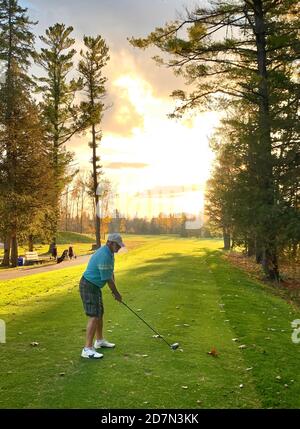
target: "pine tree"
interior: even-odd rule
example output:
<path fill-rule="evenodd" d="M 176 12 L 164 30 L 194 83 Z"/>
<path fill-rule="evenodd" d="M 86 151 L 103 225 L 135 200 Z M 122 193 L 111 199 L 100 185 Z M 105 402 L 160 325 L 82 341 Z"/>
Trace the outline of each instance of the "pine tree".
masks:
<path fill-rule="evenodd" d="M 0 59 L 3 63 L 3 73 L 4 81 L 1 85 L 1 92 L 0 96 L 1 108 L 1 115 L 0 119 L 2 138 L 1 143 L 2 149 L 1 156 L 3 162 L 10 166 L 2 178 L 2 189 L 7 185 L 11 190 L 13 194 L 17 192 L 16 188 L 17 184 L 15 179 L 15 175 L 17 159 L 17 143 L 15 139 L 15 131 L 20 113 L 19 103 L 23 93 L 30 87 L 31 81 L 28 75 L 28 69 L 31 57 L 34 56 L 34 36 L 30 29 L 35 23 L 31 21 L 26 14 L 27 9 L 19 6 L 17 0 L 2 0 L 0 3 Z M 5 247 L 3 265 L 9 266 L 10 252 L 12 252 L 14 263 L 16 262 L 17 254 L 17 228 L 16 221 L 12 222 L 9 216 L 15 212 L 5 210 L 2 222 L 2 231 L 5 242 Z"/>
<path fill-rule="evenodd" d="M 56 187 L 56 200 L 53 207 L 54 218 L 53 227 L 53 244 L 56 240 L 57 227 L 59 216 L 59 201 L 60 195 L 65 186 L 71 179 L 67 173 L 67 168 L 72 159 L 72 154 L 66 150 L 65 145 L 76 133 L 84 129 L 79 107 L 74 101 L 77 92 L 81 87 L 81 83 L 80 79 L 67 79 L 73 68 L 73 59 L 76 51 L 73 47 L 75 40 L 70 37 L 74 27 L 67 27 L 63 24 L 58 23 L 47 29 L 45 35 L 40 37 L 41 41 L 46 45 L 35 58 L 37 64 L 41 66 L 45 73 L 43 77 L 36 78 L 38 92 L 42 93 L 42 101 L 40 104 L 47 133 L 48 138 L 52 145 L 52 164 L 54 172 Z"/>
<path fill-rule="evenodd" d="M 95 203 L 95 208 L 99 207 L 99 201 L 100 197 L 98 188 L 99 182 L 99 177 L 101 173 L 101 165 L 98 164 L 100 158 L 97 154 L 97 149 L 102 137 L 102 132 L 100 126 L 102 119 L 104 109 L 103 98 L 106 92 L 105 87 L 106 78 L 102 74 L 102 70 L 109 59 L 108 52 L 109 50 L 105 42 L 99 34 L 96 38 L 85 36 L 84 39 L 85 50 L 80 52 L 82 59 L 79 63 L 79 72 L 82 78 L 86 100 L 80 104 L 85 120 L 90 124 L 91 130 L 91 135 L 92 139 L 89 145 L 92 150 L 92 163 L 93 195 Z M 101 246 L 100 217 L 95 215 L 95 231 L 97 248 Z"/>
<path fill-rule="evenodd" d="M 24 243 L 31 237 L 40 233 L 46 222 L 46 218 L 53 204 L 54 192 L 54 183 L 51 166 L 51 158 L 45 131 L 42 125 L 38 109 L 28 92 L 23 88 L 23 94 L 19 96 L 19 108 L 15 107 L 10 122 L 10 127 L 2 127 L 0 134 L 0 198 L 4 204 L 0 207 L 0 216 L 3 221 L 1 227 L 3 232 L 10 231 L 11 241 L 11 256 L 12 266 L 17 266 L 17 241 Z M 13 147 L 13 151 L 7 158 L 5 150 L 8 146 Z"/>

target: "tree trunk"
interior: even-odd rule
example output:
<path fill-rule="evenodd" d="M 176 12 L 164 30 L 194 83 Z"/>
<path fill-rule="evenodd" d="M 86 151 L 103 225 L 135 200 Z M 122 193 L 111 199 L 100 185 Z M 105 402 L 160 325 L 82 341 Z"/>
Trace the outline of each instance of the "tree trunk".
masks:
<path fill-rule="evenodd" d="M 28 249 L 31 253 L 33 250 L 33 236 L 31 233 L 28 238 Z"/>
<path fill-rule="evenodd" d="M 2 263 L 2 267 L 3 266 L 9 267 L 10 259 L 10 250 L 11 238 L 10 234 L 7 234 L 4 241 L 4 255 Z"/>
<path fill-rule="evenodd" d="M 57 237 L 56 237 L 58 229 L 58 221 L 60 214 L 60 210 L 58 204 L 58 198 L 57 196 L 57 201 L 55 202 L 56 206 L 53 207 L 54 215 L 54 221 L 52 229 L 51 233 L 52 232 L 53 234 L 52 241 L 49 245 L 48 253 L 52 254 L 52 251 L 53 247 L 57 245 Z"/>
<path fill-rule="evenodd" d="M 280 276 L 278 268 L 278 262 L 276 254 L 278 252 L 274 251 L 272 252 L 268 251 L 264 251 L 264 252 L 262 260 L 262 266 L 267 278 L 273 281 L 280 282 Z"/>
<path fill-rule="evenodd" d="M 99 196 L 97 193 L 98 189 L 97 164 L 96 143 L 96 133 L 95 126 L 93 123 L 92 128 L 92 142 L 93 156 L 92 160 L 93 168 L 93 182 L 94 188 L 95 210 L 95 230 L 96 244 L 98 248 L 101 247 L 101 238 L 100 217 L 100 213 L 97 213 L 99 209 Z"/>
<path fill-rule="evenodd" d="M 18 263 L 18 249 L 16 233 L 15 230 L 12 234 L 11 239 L 11 261 L 12 267 L 17 267 Z"/>
<path fill-rule="evenodd" d="M 224 246 L 224 250 L 230 250 L 231 239 L 230 232 L 229 234 L 226 228 L 223 228 L 223 236 Z"/>
<path fill-rule="evenodd" d="M 255 255 L 255 240 L 252 238 L 248 237 L 247 242 L 247 256 L 250 257 Z"/>
<path fill-rule="evenodd" d="M 257 149 L 257 168 L 258 186 L 261 192 L 261 201 L 264 214 L 261 214 L 260 222 L 262 241 L 262 257 L 261 261 L 263 269 L 269 278 L 273 280 L 279 278 L 275 241 L 276 243 L 276 225 L 272 218 L 274 206 L 274 198 L 275 188 L 273 174 L 273 168 L 270 119 L 269 104 L 268 76 L 267 69 L 266 40 L 266 30 L 265 19 L 262 0 L 253 0 L 254 6 L 253 8 L 254 14 L 256 45 L 257 49 L 257 61 L 259 81 L 259 139 Z"/>

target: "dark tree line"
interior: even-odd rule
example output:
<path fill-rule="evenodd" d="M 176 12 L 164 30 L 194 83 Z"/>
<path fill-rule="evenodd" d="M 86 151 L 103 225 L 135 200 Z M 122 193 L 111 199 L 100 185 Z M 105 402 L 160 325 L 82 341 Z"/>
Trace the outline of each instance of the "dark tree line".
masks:
<path fill-rule="evenodd" d="M 131 39 L 132 45 L 142 48 L 154 45 L 164 53 L 163 58 L 154 58 L 161 64 L 165 64 L 178 74 L 185 77 L 191 89 L 190 93 L 180 90 L 173 91 L 173 95 L 177 100 L 178 105 L 171 117 L 180 117 L 190 109 L 223 111 L 224 120 L 211 145 L 218 156 L 213 176 L 209 183 L 207 195 L 207 212 L 215 226 L 223 230 L 225 247 L 229 247 L 232 236 L 247 248 L 250 255 L 253 251 L 269 278 L 279 280 L 278 254 L 288 247 L 293 247 L 295 254 L 299 249 L 300 228 L 299 209 L 299 63 L 300 44 L 299 39 L 299 0 L 247 0 L 233 1 L 229 0 L 221 2 L 210 2 L 208 6 L 198 6 L 184 18 L 157 29 L 144 39 Z"/>

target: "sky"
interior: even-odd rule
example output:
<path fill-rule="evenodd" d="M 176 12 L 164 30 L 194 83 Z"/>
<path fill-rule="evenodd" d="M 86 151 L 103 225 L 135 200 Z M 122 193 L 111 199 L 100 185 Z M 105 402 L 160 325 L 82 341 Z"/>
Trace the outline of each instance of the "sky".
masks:
<path fill-rule="evenodd" d="M 169 213 L 177 213 L 184 212 L 197 214 L 203 210 L 205 182 L 209 176 L 213 155 L 209 147 L 208 140 L 220 118 L 215 112 L 199 113 L 179 121 L 168 119 L 167 114 L 173 112 L 174 102 L 169 95 L 174 89 L 185 88 L 185 83 L 173 74 L 171 70 L 157 66 L 151 58 L 155 52 L 151 50 L 143 51 L 132 47 L 126 39 L 132 37 L 144 37 L 156 28 L 183 15 L 186 7 L 190 9 L 204 1 L 178 0 L 34 0 L 27 1 L 21 0 L 20 4 L 28 8 L 29 16 L 38 22 L 33 31 L 38 35 L 43 34 L 48 27 L 58 22 L 74 26 L 72 35 L 76 41 L 75 49 L 81 50 L 83 35 L 95 36 L 99 34 L 104 38 L 110 50 L 110 60 L 102 73 L 107 77 L 105 105 L 110 106 L 105 112 L 102 124 L 103 136 L 99 149 L 99 153 L 105 176 L 112 182 L 115 195 L 113 205 L 124 215 L 154 216 L 160 212 Z M 75 161 L 82 170 L 90 169 L 91 150 L 88 146 L 89 136 L 75 136 L 68 144 L 67 148 L 75 153 Z M 42 46 L 37 37 L 37 48 Z"/>

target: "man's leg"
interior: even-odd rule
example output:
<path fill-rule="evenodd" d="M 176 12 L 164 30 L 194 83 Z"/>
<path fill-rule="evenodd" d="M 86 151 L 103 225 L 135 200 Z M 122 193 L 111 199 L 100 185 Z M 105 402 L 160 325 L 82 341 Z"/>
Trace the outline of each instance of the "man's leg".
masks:
<path fill-rule="evenodd" d="M 96 340 L 102 340 L 103 338 L 103 315 L 100 315 L 100 317 L 98 319 L 96 327 Z"/>
<path fill-rule="evenodd" d="M 86 343 L 85 347 L 88 348 L 94 347 L 93 346 L 93 341 L 97 327 L 97 326 L 99 322 L 99 318 L 95 317 L 90 317 L 88 321 L 86 332 Z"/>

